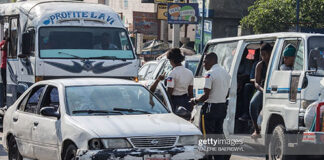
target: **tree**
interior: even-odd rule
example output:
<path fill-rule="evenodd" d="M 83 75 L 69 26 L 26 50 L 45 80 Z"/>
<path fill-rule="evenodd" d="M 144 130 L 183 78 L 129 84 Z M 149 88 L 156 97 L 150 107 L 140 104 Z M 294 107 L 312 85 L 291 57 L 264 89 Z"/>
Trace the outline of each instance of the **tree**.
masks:
<path fill-rule="evenodd" d="M 256 0 L 253 5 L 248 8 L 249 14 L 241 20 L 241 25 L 245 28 L 252 28 L 254 32 L 259 33 L 279 32 L 286 31 L 290 28 L 294 28 L 296 25 L 296 0 Z M 320 28 L 324 27 L 324 0 L 300 0 L 300 27 L 316 28 Z"/>

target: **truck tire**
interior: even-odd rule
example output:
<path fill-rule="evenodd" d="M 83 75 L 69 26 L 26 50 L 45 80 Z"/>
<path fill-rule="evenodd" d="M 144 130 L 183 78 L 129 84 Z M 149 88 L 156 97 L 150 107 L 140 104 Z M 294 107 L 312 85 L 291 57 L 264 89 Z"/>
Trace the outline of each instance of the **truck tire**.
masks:
<path fill-rule="evenodd" d="M 276 126 L 272 133 L 272 135 L 268 148 L 268 159 L 271 160 L 290 160 L 295 158 L 292 156 L 287 156 L 286 154 L 288 150 L 287 136 L 283 125 L 280 125 Z"/>

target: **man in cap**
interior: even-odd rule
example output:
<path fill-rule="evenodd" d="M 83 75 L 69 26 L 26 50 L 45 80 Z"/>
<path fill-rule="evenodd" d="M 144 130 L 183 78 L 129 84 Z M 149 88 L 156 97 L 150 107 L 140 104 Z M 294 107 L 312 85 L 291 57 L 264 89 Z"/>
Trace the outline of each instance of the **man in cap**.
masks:
<path fill-rule="evenodd" d="M 296 52 L 296 48 L 291 44 L 290 44 L 286 46 L 283 52 L 284 56 L 284 65 L 283 63 L 280 67 L 280 70 L 284 70 L 288 71 L 289 70 L 293 70 L 294 62 L 295 64 Z"/>

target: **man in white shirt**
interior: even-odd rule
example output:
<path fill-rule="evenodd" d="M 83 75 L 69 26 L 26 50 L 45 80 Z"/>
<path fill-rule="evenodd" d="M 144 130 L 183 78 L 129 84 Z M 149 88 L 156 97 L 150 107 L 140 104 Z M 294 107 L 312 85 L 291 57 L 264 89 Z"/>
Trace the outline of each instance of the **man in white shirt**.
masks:
<path fill-rule="evenodd" d="M 202 123 L 201 124 L 201 129 L 204 135 L 209 134 L 216 134 L 221 137 L 223 136 L 223 123 L 226 116 L 227 111 L 226 98 L 228 94 L 230 83 L 231 78 L 227 71 L 218 64 L 218 59 L 216 53 L 210 53 L 205 56 L 204 62 L 204 66 L 207 71 L 205 78 L 204 94 L 199 98 L 195 99 L 194 97 L 190 102 L 194 105 L 200 102 L 205 102 L 201 110 Z M 219 155 L 213 157 L 219 159 L 225 159 L 225 156 Z"/>
<path fill-rule="evenodd" d="M 175 110 L 180 106 L 185 107 L 188 111 L 192 112 L 192 108 L 188 102 L 193 96 L 193 73 L 188 69 L 184 67 L 181 63 L 184 59 L 185 58 L 182 54 L 180 49 L 178 48 L 174 48 L 170 50 L 169 50 L 167 54 L 167 57 L 170 61 L 170 63 L 173 67 L 173 69 L 169 74 L 167 78 L 167 90 L 169 94 L 171 97 L 171 101 L 173 105 L 173 110 Z"/>

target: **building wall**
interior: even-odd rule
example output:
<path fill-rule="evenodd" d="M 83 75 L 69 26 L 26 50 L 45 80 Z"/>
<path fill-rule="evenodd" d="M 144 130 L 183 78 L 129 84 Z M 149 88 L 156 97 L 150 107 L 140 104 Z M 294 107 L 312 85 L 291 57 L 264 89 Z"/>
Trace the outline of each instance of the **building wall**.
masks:
<path fill-rule="evenodd" d="M 230 37 L 237 36 L 238 34 L 238 29 L 240 22 L 241 19 L 248 14 L 247 8 L 253 4 L 255 0 L 209 0 L 209 9 L 213 10 L 213 16 L 208 18 L 213 21 L 213 29 L 212 38 Z"/>
<path fill-rule="evenodd" d="M 126 27 L 132 27 L 133 19 L 133 11 L 144 12 L 156 12 L 156 8 L 155 4 L 149 3 L 141 3 L 141 0 L 106 0 L 105 3 L 105 4 L 109 6 L 115 11 L 121 14 Z"/>

